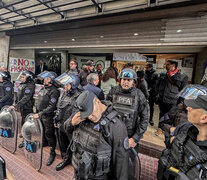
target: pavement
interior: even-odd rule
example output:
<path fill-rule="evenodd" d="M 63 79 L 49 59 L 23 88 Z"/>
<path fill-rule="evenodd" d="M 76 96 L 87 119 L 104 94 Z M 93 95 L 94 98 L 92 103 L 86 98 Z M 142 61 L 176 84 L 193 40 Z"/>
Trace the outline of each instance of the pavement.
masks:
<path fill-rule="evenodd" d="M 49 147 L 45 147 L 43 151 L 43 156 L 42 167 L 39 172 L 34 169 L 24 156 L 24 154 L 23 149 L 21 149 L 17 148 L 17 151 L 13 154 L 4 149 L 5 148 L 0 147 L 0 156 L 1 156 L 5 159 L 6 163 L 6 167 L 16 180 L 68 180 L 72 180 L 73 178 L 73 167 L 70 165 L 66 167 L 62 170 L 60 171 L 56 171 L 55 169 L 56 165 L 62 161 L 60 154 L 58 150 L 56 150 L 57 156 L 56 156 L 55 160 L 51 166 L 47 166 L 45 165 L 48 157 L 49 157 Z M 146 155 L 140 154 L 139 155 L 141 162 L 141 180 L 156 180 L 156 175 L 158 163 L 158 159 Z"/>

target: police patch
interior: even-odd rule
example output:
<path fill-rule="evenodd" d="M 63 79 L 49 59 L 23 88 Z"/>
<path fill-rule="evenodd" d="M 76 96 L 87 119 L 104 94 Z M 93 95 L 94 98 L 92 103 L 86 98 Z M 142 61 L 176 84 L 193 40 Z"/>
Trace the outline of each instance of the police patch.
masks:
<path fill-rule="evenodd" d="M 127 151 L 129 148 L 129 140 L 127 136 L 124 140 L 124 147 Z"/>
<path fill-rule="evenodd" d="M 6 87 L 6 91 L 10 91 L 12 89 L 10 87 Z"/>
<path fill-rule="evenodd" d="M 117 103 L 120 104 L 127 105 L 131 106 L 133 103 L 133 99 L 130 97 L 128 97 L 120 96 L 118 94 L 117 99 Z"/>
<path fill-rule="evenodd" d="M 29 88 L 28 90 L 27 88 L 25 91 L 26 94 L 29 94 L 30 92 Z"/>
<path fill-rule="evenodd" d="M 99 131 L 100 129 L 100 125 L 98 124 L 94 126 L 93 129 Z"/>
<path fill-rule="evenodd" d="M 55 97 L 54 99 L 53 97 L 51 100 L 52 103 L 55 103 L 56 101 Z"/>

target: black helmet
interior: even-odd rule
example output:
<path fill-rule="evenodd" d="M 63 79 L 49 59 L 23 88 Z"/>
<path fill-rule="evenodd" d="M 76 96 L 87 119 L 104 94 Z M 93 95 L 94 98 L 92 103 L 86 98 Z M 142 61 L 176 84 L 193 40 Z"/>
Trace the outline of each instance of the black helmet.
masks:
<path fill-rule="evenodd" d="M 1 77 L 3 81 L 6 81 L 10 80 L 11 76 L 10 76 L 9 72 L 0 72 L 0 79 Z"/>
<path fill-rule="evenodd" d="M 129 68 L 126 68 L 122 70 L 118 77 L 118 78 L 123 79 L 131 79 L 135 80 L 136 83 L 137 79 L 137 74 L 134 70 Z"/>
<path fill-rule="evenodd" d="M 29 82 L 34 81 L 35 75 L 33 72 L 25 70 L 26 71 L 22 71 L 17 79 L 17 80 L 21 80 L 20 79 L 22 75 L 25 76 L 26 76 L 26 82 Z"/>

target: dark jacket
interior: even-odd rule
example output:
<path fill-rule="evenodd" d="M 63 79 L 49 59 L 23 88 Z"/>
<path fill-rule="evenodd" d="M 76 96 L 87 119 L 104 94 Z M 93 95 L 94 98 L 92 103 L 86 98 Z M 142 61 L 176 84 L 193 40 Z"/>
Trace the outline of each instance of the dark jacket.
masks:
<path fill-rule="evenodd" d="M 70 73 L 74 74 L 78 76 L 79 72 L 78 69 L 71 69 L 70 71 L 70 69 L 66 71 L 66 73 Z"/>
<path fill-rule="evenodd" d="M 178 95 L 178 94 L 188 83 L 188 79 L 187 75 L 184 74 L 179 71 L 176 74 L 171 77 L 168 76 L 167 73 L 161 73 L 159 78 L 158 81 L 156 89 L 157 94 L 159 94 L 159 101 L 161 101 L 165 103 L 171 104 L 173 105 L 177 103 Z"/>
<path fill-rule="evenodd" d="M 37 108 L 40 119 L 43 115 L 45 117 L 50 116 L 50 117 L 54 115 L 54 111 L 58 108 L 56 107 L 60 93 L 58 89 L 53 85 L 51 86 L 43 87 L 40 91 L 38 97 L 39 98 L 38 101 Z"/>
<path fill-rule="evenodd" d="M 111 153 L 112 153 L 110 162 L 111 164 L 110 168 L 111 167 L 110 171 L 107 175 L 107 180 L 114 180 L 112 179 L 121 180 L 127 180 L 128 178 L 128 159 L 129 159 L 127 147 L 128 138 L 127 137 L 127 131 L 125 125 L 117 118 L 119 117 L 115 117 L 114 119 L 113 117 L 114 122 L 110 121 L 109 124 L 108 129 L 110 136 L 106 140 L 111 147 L 112 148 Z M 73 129 L 75 132 L 78 128 L 80 130 L 82 129 L 82 125 L 86 126 L 92 124 L 90 123 L 94 124 L 94 130 L 96 126 L 101 126 L 100 123 L 110 112 L 114 111 L 114 110 L 111 105 L 111 103 L 106 102 L 102 102 L 108 106 L 108 107 L 104 113 L 103 114 L 100 120 L 95 124 L 88 120 L 87 119 L 76 126 L 72 126 L 71 122 L 73 115 L 64 123 L 65 129 L 68 133 L 72 133 Z M 101 141 L 100 142 L 98 146 L 98 147 L 102 147 L 103 145 Z M 98 180 L 100 177 L 97 178 Z M 93 179 L 97 179 L 95 178 L 93 178 Z"/>
<path fill-rule="evenodd" d="M 113 104 L 114 99 L 113 96 L 120 93 L 128 97 L 136 98 L 132 101 L 136 101 L 134 100 L 137 99 L 137 102 L 134 103 L 137 104 L 137 107 L 133 106 L 134 107 L 125 106 L 126 110 L 132 111 L 133 110 L 137 113 L 131 121 L 133 122 L 132 136 L 128 130 L 128 134 L 130 138 L 132 137 L 136 143 L 142 138 L 144 133 L 147 129 L 148 123 L 148 108 L 147 101 L 143 93 L 139 89 L 135 88 L 134 87 L 127 91 L 122 89 L 120 85 L 117 86 L 112 88 L 106 98 L 106 100 L 110 100 Z M 136 109 L 133 109 L 134 108 Z"/>
<path fill-rule="evenodd" d="M 21 83 L 18 89 L 17 98 L 15 108 L 20 108 L 21 112 L 26 109 L 33 109 L 34 103 L 33 94 L 34 96 L 35 90 L 35 85 L 33 81 L 30 82 L 22 83 Z"/>
<path fill-rule="evenodd" d="M 144 80 L 138 81 L 138 83 L 137 88 L 141 90 L 145 96 L 146 99 L 148 99 L 149 95 L 148 89 L 148 85 L 145 79 L 142 79 Z"/>
<path fill-rule="evenodd" d="M 1 83 L 0 84 L 0 109 L 4 106 L 9 105 L 9 106 L 13 104 L 13 86 L 11 82 L 9 81 L 5 81 Z"/>
<path fill-rule="evenodd" d="M 35 74 L 37 75 L 41 73 L 41 69 L 40 65 L 39 65 L 37 66 L 36 67 Z M 43 71 L 42 72 L 48 70 L 48 69 L 47 65 L 43 65 Z"/>
<path fill-rule="evenodd" d="M 145 80 L 146 80 L 148 85 L 149 93 L 151 96 L 154 96 L 155 94 L 156 85 L 158 80 L 158 74 L 154 71 L 156 70 L 153 70 L 149 71 L 145 71 Z"/>
<path fill-rule="evenodd" d="M 86 89 L 84 90 L 92 91 L 100 100 L 104 100 L 104 95 L 103 90 L 99 88 L 93 84 L 89 84 L 91 83 L 88 84 L 82 88 Z"/>
<path fill-rule="evenodd" d="M 87 72 L 89 71 L 85 69 L 79 73 L 80 83 L 82 86 L 88 85 L 87 84 L 87 77 L 90 73 L 91 72 Z"/>

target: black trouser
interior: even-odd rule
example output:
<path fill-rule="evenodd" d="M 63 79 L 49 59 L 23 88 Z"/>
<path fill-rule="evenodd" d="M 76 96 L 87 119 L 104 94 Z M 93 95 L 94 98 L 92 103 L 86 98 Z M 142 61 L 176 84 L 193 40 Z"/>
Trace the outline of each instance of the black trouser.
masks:
<path fill-rule="evenodd" d="M 33 113 L 33 109 L 23 109 L 19 112 L 21 112 L 22 119 L 21 124 L 22 126 L 24 124 L 26 117 L 28 114 Z"/>
<path fill-rule="evenodd" d="M 44 133 L 45 137 L 48 142 L 48 146 L 49 146 L 55 149 L 56 145 L 56 141 L 55 130 L 53 120 L 53 116 L 43 116 L 41 119 L 42 122 L 44 127 Z"/>
<path fill-rule="evenodd" d="M 154 98 L 153 95 L 150 94 L 149 98 L 148 98 L 150 110 L 150 115 L 149 122 L 153 122 L 153 118 L 154 110 L 155 96 Z"/>
<path fill-rule="evenodd" d="M 164 117 L 164 113 L 165 115 L 168 111 L 169 113 L 169 111 L 174 105 L 175 104 L 170 104 L 160 101 L 159 102 L 159 107 L 160 111 L 159 116 L 159 120 L 160 120 L 163 115 Z M 160 129 L 160 122 L 159 122 L 159 126 L 158 126 Z"/>
<path fill-rule="evenodd" d="M 71 136 L 67 136 L 69 135 L 65 132 L 63 125 L 64 124 L 61 124 L 58 130 L 59 130 L 59 136 L 61 149 L 64 154 L 67 150 L 69 143 L 70 145 L 70 141 L 72 138 L 72 134 Z"/>

